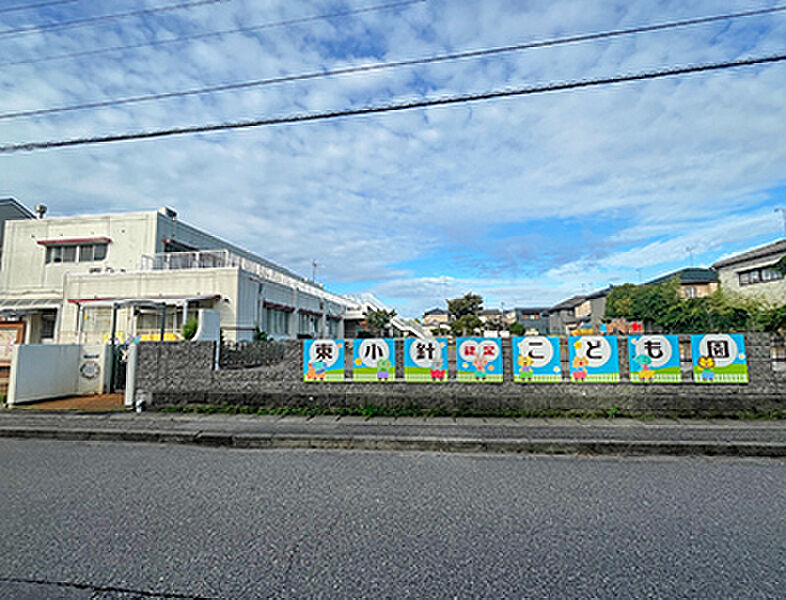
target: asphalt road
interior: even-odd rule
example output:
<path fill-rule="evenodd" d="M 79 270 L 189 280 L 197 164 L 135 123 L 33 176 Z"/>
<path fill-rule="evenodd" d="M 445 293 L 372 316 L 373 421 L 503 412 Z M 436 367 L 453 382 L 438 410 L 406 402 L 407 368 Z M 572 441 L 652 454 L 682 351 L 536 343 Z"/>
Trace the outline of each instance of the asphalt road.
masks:
<path fill-rule="evenodd" d="M 134 598 L 739 598 L 786 598 L 786 462 L 779 460 L 686 458 L 603 458 L 325 451 L 243 450 L 133 444 L 0 440 L 0 598 L 127 600 Z"/>

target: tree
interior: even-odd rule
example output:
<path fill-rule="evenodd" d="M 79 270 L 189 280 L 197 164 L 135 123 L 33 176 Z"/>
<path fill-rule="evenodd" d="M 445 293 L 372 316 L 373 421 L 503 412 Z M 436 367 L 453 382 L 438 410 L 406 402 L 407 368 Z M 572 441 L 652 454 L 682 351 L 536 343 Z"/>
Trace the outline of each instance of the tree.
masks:
<path fill-rule="evenodd" d="M 383 309 L 370 310 L 366 315 L 366 324 L 379 335 L 384 335 L 384 331 L 388 328 L 392 319 L 396 314 L 395 310 L 388 311 Z"/>
<path fill-rule="evenodd" d="M 483 300 L 481 296 L 469 292 L 463 297 L 447 301 L 448 305 L 448 310 L 451 320 L 460 318 L 469 315 L 473 315 L 477 317 L 482 309 L 483 304 Z"/>
<path fill-rule="evenodd" d="M 199 324 L 197 318 L 189 318 L 183 326 L 182 331 L 183 338 L 186 340 L 191 340 L 195 335 L 198 329 Z"/>
<path fill-rule="evenodd" d="M 474 331 L 483 327 L 483 323 L 477 315 L 470 314 L 466 314 L 454 320 L 450 324 L 450 328 L 453 335 L 458 336 L 474 333 Z"/>
<path fill-rule="evenodd" d="M 462 297 L 453 299 L 447 301 L 450 321 L 450 328 L 453 335 L 458 336 L 473 333 L 477 329 L 482 328 L 483 324 L 478 315 L 482 309 L 483 301 L 481 296 L 469 292 Z"/>
<path fill-rule="evenodd" d="M 508 328 L 511 334 L 517 336 L 521 336 L 525 334 L 526 330 L 524 325 L 518 322 L 513 322 L 515 323 L 510 324 L 509 328 Z"/>

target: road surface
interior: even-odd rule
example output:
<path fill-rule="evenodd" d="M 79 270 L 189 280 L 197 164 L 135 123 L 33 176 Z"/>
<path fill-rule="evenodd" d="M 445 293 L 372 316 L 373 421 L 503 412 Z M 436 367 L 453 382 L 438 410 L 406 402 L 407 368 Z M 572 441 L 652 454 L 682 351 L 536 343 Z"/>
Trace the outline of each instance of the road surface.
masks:
<path fill-rule="evenodd" d="M 786 598 L 786 461 L 773 459 L 544 457 L 538 456 L 278 450 L 242 450 L 185 446 L 2 439 L 0 443 L 0 597 L 99 600 L 142 598 L 763 598 Z"/>

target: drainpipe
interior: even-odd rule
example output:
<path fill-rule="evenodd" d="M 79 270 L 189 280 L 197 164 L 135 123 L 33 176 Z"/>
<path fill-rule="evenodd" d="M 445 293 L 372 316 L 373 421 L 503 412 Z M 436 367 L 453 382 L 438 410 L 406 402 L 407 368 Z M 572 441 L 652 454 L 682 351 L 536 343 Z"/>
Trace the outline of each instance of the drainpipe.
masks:
<path fill-rule="evenodd" d="M 113 302 L 112 309 L 112 321 L 110 345 L 111 357 L 111 363 L 109 387 L 109 393 L 115 393 L 115 349 L 116 345 L 115 340 L 116 336 L 117 316 L 117 304 Z"/>
<path fill-rule="evenodd" d="M 161 315 L 160 338 L 160 342 L 164 342 L 165 329 L 166 313 L 166 304 L 162 302 L 161 307 Z"/>

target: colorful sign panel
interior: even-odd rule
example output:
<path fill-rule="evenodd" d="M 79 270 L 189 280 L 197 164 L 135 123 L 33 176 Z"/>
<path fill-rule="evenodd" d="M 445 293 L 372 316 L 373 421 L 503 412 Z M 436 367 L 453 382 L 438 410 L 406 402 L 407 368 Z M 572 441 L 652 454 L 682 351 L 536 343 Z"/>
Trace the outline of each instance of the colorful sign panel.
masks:
<path fill-rule="evenodd" d="M 582 336 L 577 339 L 569 339 L 570 380 L 574 382 L 618 383 L 620 378 L 619 371 L 619 358 L 616 336 Z"/>
<path fill-rule="evenodd" d="M 512 337 L 513 361 L 514 382 L 561 382 L 560 350 L 560 342 L 559 337 L 532 336 Z"/>
<path fill-rule="evenodd" d="M 371 338 L 369 339 L 356 339 L 353 343 L 353 381 L 372 382 L 382 382 L 395 380 L 395 340 L 384 338 Z"/>
<path fill-rule="evenodd" d="M 317 340 L 305 340 L 303 348 L 303 380 L 308 382 L 325 381 L 344 382 L 344 340 L 319 339 Z"/>
<path fill-rule="evenodd" d="M 456 342 L 457 354 L 457 381 L 462 382 L 482 382 L 501 383 L 503 379 L 502 370 L 502 359 L 501 342 L 499 338 L 468 337 L 459 337 Z"/>
<path fill-rule="evenodd" d="M 404 380 L 410 382 L 445 382 L 448 378 L 448 367 L 447 338 L 441 338 L 427 339 L 405 338 Z"/>
<path fill-rule="evenodd" d="M 629 370 L 631 383 L 680 383 L 682 379 L 678 335 L 643 335 L 628 337 Z"/>
<path fill-rule="evenodd" d="M 708 334 L 706 335 L 691 335 L 691 344 L 694 381 L 698 383 L 749 383 L 744 338 L 743 334 Z"/>

